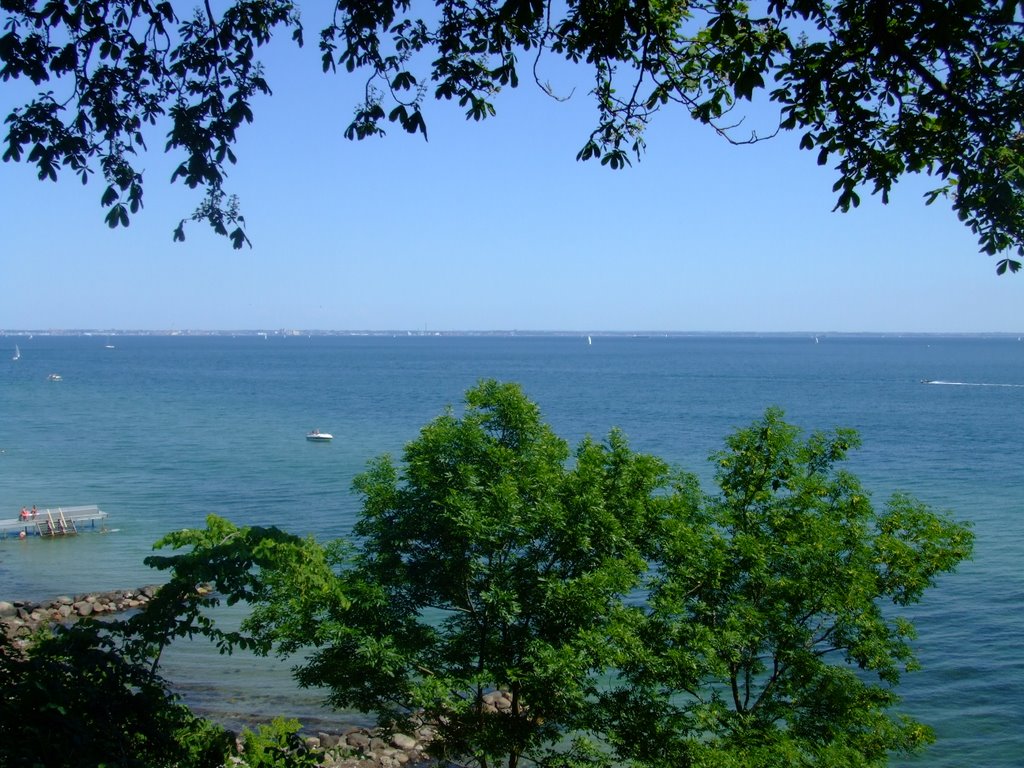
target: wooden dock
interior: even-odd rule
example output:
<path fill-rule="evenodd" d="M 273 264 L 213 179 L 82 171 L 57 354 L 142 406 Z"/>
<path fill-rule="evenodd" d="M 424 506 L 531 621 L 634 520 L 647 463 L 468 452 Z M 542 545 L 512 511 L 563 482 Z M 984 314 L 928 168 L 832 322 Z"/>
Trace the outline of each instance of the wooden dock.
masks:
<path fill-rule="evenodd" d="M 60 507 L 52 509 L 38 510 L 35 515 L 28 518 L 0 519 L 0 539 L 36 536 L 46 538 L 72 536 L 84 531 L 101 531 L 106 529 L 105 522 L 108 515 L 95 505 Z"/>

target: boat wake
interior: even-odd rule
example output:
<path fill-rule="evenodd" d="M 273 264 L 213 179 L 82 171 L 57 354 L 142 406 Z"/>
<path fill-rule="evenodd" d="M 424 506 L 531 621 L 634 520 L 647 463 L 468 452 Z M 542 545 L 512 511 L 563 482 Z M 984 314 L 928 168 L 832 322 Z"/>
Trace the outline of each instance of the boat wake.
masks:
<path fill-rule="evenodd" d="M 968 382 L 937 380 L 921 380 L 922 384 L 954 386 L 979 387 L 1017 388 L 1024 388 L 1024 384 L 1004 383 Z"/>

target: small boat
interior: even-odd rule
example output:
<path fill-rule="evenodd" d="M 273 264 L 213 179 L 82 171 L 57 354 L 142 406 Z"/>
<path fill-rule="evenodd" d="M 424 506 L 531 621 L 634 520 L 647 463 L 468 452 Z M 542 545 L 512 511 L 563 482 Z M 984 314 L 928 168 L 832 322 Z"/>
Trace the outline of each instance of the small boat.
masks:
<path fill-rule="evenodd" d="M 47 376 L 48 381 L 58 382 L 62 380 L 62 376 L 56 373 L 52 373 Z"/>
<path fill-rule="evenodd" d="M 317 429 L 315 429 L 305 435 L 308 441 L 319 442 L 327 442 L 333 440 L 333 435 L 329 433 L 323 432 Z"/>
<path fill-rule="evenodd" d="M 19 346 L 17 344 L 15 347 L 15 352 L 12 358 L 12 360 L 16 361 L 20 359 L 21 355 Z"/>

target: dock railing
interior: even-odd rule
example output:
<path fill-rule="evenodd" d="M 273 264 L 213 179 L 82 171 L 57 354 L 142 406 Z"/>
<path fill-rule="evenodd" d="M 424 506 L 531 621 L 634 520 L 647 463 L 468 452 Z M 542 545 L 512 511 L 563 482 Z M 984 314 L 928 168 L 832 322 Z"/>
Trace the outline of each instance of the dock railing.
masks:
<path fill-rule="evenodd" d="M 0 519 L 0 539 L 5 539 L 9 537 L 24 538 L 28 536 L 51 537 L 73 536 L 84 530 L 104 530 L 107 513 L 100 510 L 97 505 L 80 505 L 42 510 L 27 518 Z"/>

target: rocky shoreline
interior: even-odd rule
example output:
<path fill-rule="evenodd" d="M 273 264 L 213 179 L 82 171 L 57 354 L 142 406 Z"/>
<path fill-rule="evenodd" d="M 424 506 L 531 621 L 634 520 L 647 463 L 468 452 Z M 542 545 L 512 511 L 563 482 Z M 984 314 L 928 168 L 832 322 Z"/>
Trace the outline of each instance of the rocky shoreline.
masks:
<path fill-rule="evenodd" d="M 344 727 L 334 734 L 324 731 L 304 734 L 306 747 L 316 753 L 321 766 L 328 768 L 404 768 L 431 761 L 425 752 L 435 735 L 435 729 L 429 723 L 423 723 L 410 733 L 392 732 L 361 727 Z M 116 590 L 71 596 L 60 596 L 44 602 L 18 601 L 0 601 L 0 628 L 18 647 L 25 647 L 34 633 L 45 626 L 70 623 L 85 617 L 99 617 L 127 611 L 143 610 L 159 589 L 159 585 L 149 585 L 133 590 Z M 485 704 L 488 710 L 496 714 L 510 709 L 511 703 L 508 693 L 495 691 L 485 695 Z"/>
<path fill-rule="evenodd" d="M 148 585 L 136 590 L 117 590 L 89 593 L 76 596 L 60 596 L 44 602 L 18 601 L 0 601 L 0 625 L 7 636 L 22 646 L 37 631 L 45 626 L 70 623 L 82 617 L 100 616 L 144 608 L 159 589 L 159 585 Z"/>

